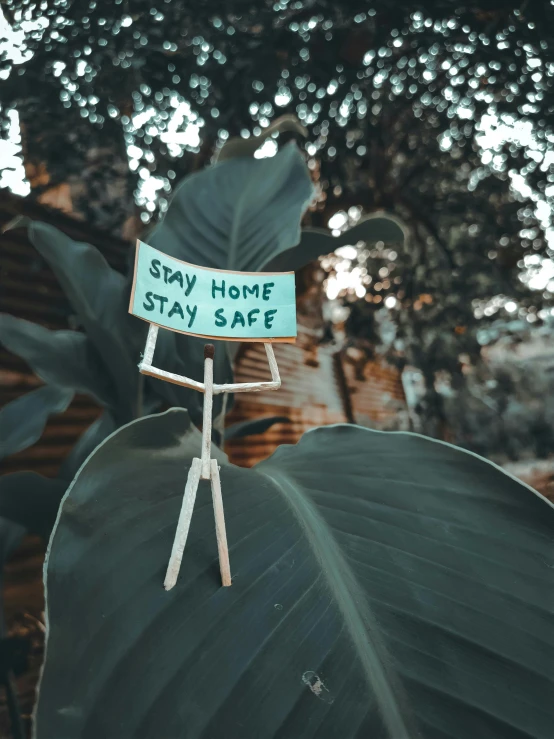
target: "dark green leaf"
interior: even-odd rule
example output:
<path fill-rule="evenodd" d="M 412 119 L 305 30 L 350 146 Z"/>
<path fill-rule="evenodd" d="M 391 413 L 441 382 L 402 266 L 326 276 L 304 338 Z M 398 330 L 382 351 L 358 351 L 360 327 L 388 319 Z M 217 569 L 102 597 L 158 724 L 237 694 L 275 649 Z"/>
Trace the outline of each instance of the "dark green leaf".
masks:
<path fill-rule="evenodd" d="M 483 459 L 417 435 L 383 433 L 342 424 L 308 432 L 297 446 L 285 446 L 252 470 L 223 464 L 221 471 L 233 581 L 232 588 L 220 587 L 211 499 L 205 483 L 200 488 L 177 587 L 165 593 L 163 583 L 190 460 L 199 453 L 201 437 L 181 410 L 130 423 L 101 445 L 82 468 L 66 498 L 51 543 L 47 569 L 48 643 L 36 718 L 36 739 L 139 739 L 164 738 L 349 739 L 353 738 L 424 739 L 551 739 L 554 716 L 552 593 L 554 585 L 554 510 L 543 498 Z"/>
<path fill-rule="evenodd" d="M 288 144 L 272 158 L 258 159 L 246 157 L 229 159 L 186 178 L 176 190 L 164 219 L 146 240 L 153 247 L 187 262 L 212 268 L 246 271 L 258 271 L 268 260 L 299 242 L 301 217 L 314 192 L 305 162 L 294 144 Z M 182 362 L 186 364 L 187 376 L 200 381 L 203 375 L 203 339 L 179 335 L 174 339 Z M 217 383 L 231 382 L 233 375 L 231 365 L 222 343 L 216 354 L 214 362 L 214 378 Z M 219 412 L 221 399 L 216 397 L 215 414 Z"/>
<path fill-rule="evenodd" d="M 36 390 L 18 398 L 4 407 L 0 412 L 0 459 L 28 448 L 40 438 L 50 415 L 64 412 L 72 400 L 74 394 L 72 390 L 51 385 L 41 387 Z"/>
<path fill-rule="evenodd" d="M 82 434 L 70 453 L 63 462 L 59 471 L 58 477 L 63 480 L 71 481 L 80 467 L 87 458 L 102 441 L 114 431 L 117 427 L 112 415 L 108 411 L 104 411 L 104 413 Z"/>
<path fill-rule="evenodd" d="M 283 416 L 274 416 L 270 417 L 265 417 L 236 423 L 227 427 L 224 434 L 225 440 L 244 437 L 257 434 L 261 434 L 276 424 L 286 423 L 290 423 L 290 418 Z"/>
<path fill-rule="evenodd" d="M 91 395 L 104 405 L 114 405 L 116 401 L 114 390 L 94 348 L 85 334 L 71 330 L 52 331 L 40 325 L 6 314 L 0 314 L 0 341 L 7 349 L 23 359 L 30 365 L 34 372 L 46 382 Z"/>
<path fill-rule="evenodd" d="M 301 217 L 314 194 L 308 170 L 300 153 L 294 144 L 287 144 L 274 157 L 261 159 L 244 157 L 227 160 L 187 177 L 176 190 L 166 215 L 147 240 L 150 245 L 167 254 L 200 266 L 243 271 L 259 271 L 270 259 L 299 242 Z"/>
<path fill-rule="evenodd" d="M 302 230 L 300 243 L 276 256 L 266 263 L 262 268 L 270 271 L 295 271 L 342 246 L 355 244 L 362 241 L 372 244 L 381 241 L 388 243 L 404 243 L 406 236 L 404 227 L 396 217 L 386 213 L 377 212 L 365 218 L 349 230 L 343 232 L 338 236 L 334 236 L 328 231 L 324 229 L 310 228 Z"/>
<path fill-rule="evenodd" d="M 129 336 L 128 295 L 125 288 L 125 277 L 110 267 L 98 249 L 86 243 L 76 242 L 54 227 L 40 222 L 33 222 L 29 229 L 29 237 L 35 247 L 48 262 L 76 313 L 87 335 L 105 364 L 106 369 L 113 378 L 117 388 L 118 398 L 117 412 L 123 423 L 133 417 L 138 377 L 136 366 L 139 360 L 131 356 L 128 346 Z"/>
<path fill-rule="evenodd" d="M 32 533 L 48 538 L 55 521 L 60 502 L 68 486 L 67 481 L 47 478 L 32 472 L 25 471 L 5 475 L 0 477 L 0 516 Z"/>

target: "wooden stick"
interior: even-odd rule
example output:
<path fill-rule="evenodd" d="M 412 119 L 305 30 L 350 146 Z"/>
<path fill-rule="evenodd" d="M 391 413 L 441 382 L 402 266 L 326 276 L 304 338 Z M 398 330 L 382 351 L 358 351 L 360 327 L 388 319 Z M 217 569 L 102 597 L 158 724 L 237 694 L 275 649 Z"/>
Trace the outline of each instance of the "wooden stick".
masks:
<path fill-rule="evenodd" d="M 212 496 L 214 512 L 219 560 L 222 583 L 224 587 L 232 586 L 231 578 L 229 557 L 226 532 L 224 513 L 218 464 L 216 460 L 211 460 L 211 482 Z"/>
<path fill-rule="evenodd" d="M 197 390 L 204 393 L 204 384 L 186 377 L 172 373 L 141 363 L 139 366 L 139 370 L 142 374 L 162 379 L 171 383 Z"/>
<path fill-rule="evenodd" d="M 214 395 L 225 393 L 259 392 L 265 390 L 272 390 L 280 388 L 280 383 L 273 382 L 246 383 L 242 383 L 226 384 L 222 385 L 214 384 L 213 389 Z"/>
<path fill-rule="evenodd" d="M 259 391 L 266 389 L 278 389 L 281 385 L 281 379 L 271 343 L 264 343 L 269 364 L 272 380 L 267 382 L 214 385 L 213 378 L 213 363 L 215 348 L 211 343 L 204 346 L 204 379 L 203 383 L 153 367 L 152 363 L 158 332 L 158 326 L 150 323 L 143 360 L 139 365 L 140 372 L 204 392 L 204 396 L 201 458 L 194 458 L 188 476 L 176 532 L 164 583 L 165 590 L 171 590 L 176 584 L 189 531 L 194 504 L 200 479 L 211 479 L 211 485 L 222 586 L 231 586 L 231 576 L 218 462 L 211 459 L 211 447 L 213 400 L 213 395 L 218 393 Z"/>
<path fill-rule="evenodd" d="M 188 475 L 181 509 L 169 562 L 164 583 L 164 589 L 169 590 L 175 586 L 178 576 L 189 530 L 193 510 L 201 473 L 201 460 L 198 458 L 193 458 L 191 467 Z"/>
<path fill-rule="evenodd" d="M 202 479 L 210 479 L 211 438 L 212 428 L 213 392 L 213 360 L 215 351 L 215 347 L 211 343 L 204 346 L 204 385 L 205 389 L 204 394 L 201 461 L 202 459 Z"/>
<path fill-rule="evenodd" d="M 187 377 L 168 372 L 152 366 L 152 361 L 158 327 L 151 323 L 148 336 L 143 360 L 139 365 L 139 370 L 142 374 L 151 376 L 205 393 L 206 389 L 205 384 Z M 218 384 L 213 383 L 213 355 L 212 358 L 212 394 L 254 392 L 279 389 L 282 385 L 277 364 L 271 343 L 264 343 L 271 373 L 272 380 L 263 382 Z M 203 474 L 203 479 L 207 479 Z"/>
<path fill-rule="evenodd" d="M 142 364 L 149 366 L 152 362 L 156 344 L 158 333 L 159 328 L 157 325 L 150 323 L 149 327 Z"/>
<path fill-rule="evenodd" d="M 273 348 L 271 343 L 265 343 L 264 345 L 266 352 L 270 369 L 273 384 L 275 384 L 277 390 L 281 385 L 281 381 L 278 368 L 277 362 L 275 357 Z"/>
<path fill-rule="evenodd" d="M 271 343 L 265 343 L 264 345 L 270 369 L 272 380 L 267 382 L 247 383 L 238 383 L 218 385 L 214 384 L 214 394 L 219 394 L 223 392 L 232 392 L 236 393 L 245 392 L 258 392 L 264 390 L 272 390 L 281 388 L 281 381 L 277 363 Z"/>

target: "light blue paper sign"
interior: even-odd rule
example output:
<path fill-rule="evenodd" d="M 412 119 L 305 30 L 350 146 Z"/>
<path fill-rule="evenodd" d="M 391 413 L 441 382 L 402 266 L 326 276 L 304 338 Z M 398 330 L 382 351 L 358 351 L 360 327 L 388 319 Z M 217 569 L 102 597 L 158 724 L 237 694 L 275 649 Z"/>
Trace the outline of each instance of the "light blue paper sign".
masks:
<path fill-rule="evenodd" d="M 142 319 L 174 331 L 210 338 L 251 341 L 294 341 L 296 336 L 296 309 L 294 273 L 257 273 L 237 272 L 199 267 L 173 258 L 138 240 L 137 245 L 133 288 L 128 312 Z"/>

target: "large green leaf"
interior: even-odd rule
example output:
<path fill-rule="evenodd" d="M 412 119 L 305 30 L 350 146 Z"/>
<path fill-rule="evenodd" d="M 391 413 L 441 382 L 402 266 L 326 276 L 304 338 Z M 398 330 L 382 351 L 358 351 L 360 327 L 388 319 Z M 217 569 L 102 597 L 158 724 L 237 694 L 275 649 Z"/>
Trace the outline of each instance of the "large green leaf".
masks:
<path fill-rule="evenodd" d="M 80 332 L 67 330 L 53 331 L 34 323 L 6 314 L 0 314 L 0 341 L 7 349 L 26 361 L 37 375 L 46 382 L 91 395 L 103 405 L 113 406 L 117 404 L 116 394 L 97 353 L 86 335 Z"/>
<path fill-rule="evenodd" d="M 122 423 L 133 418 L 136 402 L 138 374 L 136 368 L 139 359 L 132 356 L 129 349 L 128 293 L 125 288 L 126 283 L 123 275 L 112 269 L 98 249 L 86 243 L 76 242 L 53 226 L 39 222 L 32 222 L 29 228 L 29 238 L 37 250 L 48 262 L 77 315 L 87 335 L 102 358 L 107 373 L 112 376 L 118 392 L 118 414 Z"/>
<path fill-rule="evenodd" d="M 259 271 L 270 259 L 299 242 L 301 218 L 313 195 L 313 189 L 306 164 L 295 144 L 287 144 L 274 157 L 259 159 L 240 157 L 227 160 L 188 176 L 176 190 L 167 213 L 162 222 L 146 240 L 151 246 L 180 259 L 204 267 L 245 271 Z"/>
<path fill-rule="evenodd" d="M 55 386 L 43 386 L 34 391 L 20 397 L 5 406 L 0 412 L 0 459 L 23 450 L 35 443 L 41 436 L 50 415 L 65 411 L 74 395 L 72 390 Z"/>
<path fill-rule="evenodd" d="M 262 159 L 235 155 L 250 152 L 251 147 L 247 150 L 230 150 L 228 159 L 187 177 L 176 190 L 164 219 L 146 240 L 152 246 L 179 259 L 205 267 L 246 271 L 259 271 L 270 259 L 299 242 L 301 218 L 314 193 L 307 167 L 297 147 L 291 143 L 283 147 L 274 157 Z M 181 360 L 186 364 L 188 376 L 201 381 L 203 373 L 203 347 L 205 340 L 179 335 L 175 340 Z M 217 351 L 214 363 L 214 378 L 217 383 L 232 382 L 232 370 L 226 351 Z M 221 398 L 216 398 L 216 415 L 220 409 Z"/>
<path fill-rule="evenodd" d="M 233 582 L 230 588 L 220 587 L 212 506 L 206 482 L 200 488 L 178 583 L 166 593 L 163 582 L 191 457 L 200 451 L 200 436 L 182 410 L 136 421 L 115 433 L 87 460 L 66 496 L 50 545 L 46 573 L 48 628 L 47 651 L 36 716 L 36 739 L 220 739 L 351 739 L 413 739 L 551 739 L 554 716 L 552 591 L 554 584 L 554 515 L 551 506 L 531 490 L 486 461 L 455 448 L 416 435 L 385 433 L 342 424 L 308 432 L 296 446 L 286 446 L 251 470 L 224 463 L 221 472 Z"/>
<path fill-rule="evenodd" d="M 388 243 L 404 243 L 406 238 L 405 226 L 393 215 L 383 212 L 377 212 L 367 216 L 353 227 L 335 236 L 325 229 L 309 228 L 302 230 L 300 242 L 295 246 L 275 256 L 264 265 L 264 269 L 272 271 L 295 271 L 321 257 L 331 253 L 341 246 L 354 245 L 361 241 L 368 243 L 374 243 L 381 241 Z"/>

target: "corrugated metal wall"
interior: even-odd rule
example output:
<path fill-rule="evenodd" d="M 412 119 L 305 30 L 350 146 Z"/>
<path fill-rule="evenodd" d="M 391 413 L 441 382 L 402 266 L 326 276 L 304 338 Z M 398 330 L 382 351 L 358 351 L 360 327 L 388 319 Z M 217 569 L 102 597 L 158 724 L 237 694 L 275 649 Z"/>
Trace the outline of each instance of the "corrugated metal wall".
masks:
<path fill-rule="evenodd" d="M 375 360 L 362 362 L 360 366 L 350 363 L 346 357 L 342 362 L 352 409 L 353 421 L 360 425 L 378 428 L 384 427 L 396 418 L 400 409 L 404 409 L 406 405 L 400 372 L 381 361 Z"/>
<path fill-rule="evenodd" d="M 353 421 L 362 425 L 380 428 L 397 413 L 398 406 L 405 404 L 399 372 L 380 361 L 363 362 L 361 378 L 356 378 L 356 371 L 334 347 L 317 345 L 317 333 L 299 323 L 297 344 L 277 344 L 274 349 L 282 380 L 282 386 L 279 390 L 237 395 L 234 408 L 228 419 L 229 423 L 267 416 L 287 416 L 291 423 L 277 424 L 262 435 L 229 441 L 225 448 L 233 462 L 242 466 L 250 466 L 270 455 L 278 445 L 296 443 L 305 431 L 316 426 Z M 251 344 L 245 346 L 236 363 L 236 379 L 240 382 L 269 380 L 269 370 L 263 345 Z"/>
<path fill-rule="evenodd" d="M 291 422 L 276 425 L 263 434 L 227 442 L 225 449 L 234 463 L 243 466 L 250 466 L 270 455 L 278 445 L 295 443 L 307 429 L 320 425 L 345 422 L 345 415 L 334 372 L 332 351 L 323 347 L 314 352 L 313 338 L 305 327 L 300 326 L 297 344 L 276 344 L 274 349 L 282 381 L 280 390 L 236 395 L 234 408 L 228 418 L 228 424 L 250 419 L 268 416 L 286 416 Z M 236 382 L 264 381 L 271 378 L 263 344 L 251 344 L 244 347 L 236 363 Z"/>

